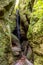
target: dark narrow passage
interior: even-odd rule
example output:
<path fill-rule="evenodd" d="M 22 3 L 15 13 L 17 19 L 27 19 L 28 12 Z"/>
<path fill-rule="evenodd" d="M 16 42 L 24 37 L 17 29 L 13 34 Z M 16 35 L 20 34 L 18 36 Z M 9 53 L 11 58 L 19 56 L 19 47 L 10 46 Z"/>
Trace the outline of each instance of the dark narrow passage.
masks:
<path fill-rule="evenodd" d="M 27 40 L 26 35 L 24 38 L 21 34 L 20 29 L 20 17 L 19 10 L 17 10 L 16 13 L 16 26 L 15 31 L 14 29 L 12 33 L 17 36 L 20 41 L 21 44 L 24 40 Z"/>

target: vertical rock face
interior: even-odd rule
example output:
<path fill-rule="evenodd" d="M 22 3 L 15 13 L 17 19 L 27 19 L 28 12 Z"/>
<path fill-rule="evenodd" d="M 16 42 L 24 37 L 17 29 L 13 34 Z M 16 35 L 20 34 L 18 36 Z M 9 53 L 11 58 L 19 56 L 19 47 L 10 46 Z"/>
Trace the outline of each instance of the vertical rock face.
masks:
<path fill-rule="evenodd" d="M 9 25 L 6 25 L 4 24 L 4 21 L 0 20 L 0 65 L 9 65 L 9 61 L 10 59 L 12 60 L 13 58 L 11 58 L 12 57 L 12 53 L 11 53 L 11 38 L 10 35 L 12 35 L 10 34 L 10 28 L 9 28 Z M 11 56 L 11 57 L 10 57 Z"/>
<path fill-rule="evenodd" d="M 20 27 L 20 32 L 22 39 L 21 38 L 22 41 L 26 40 L 27 40 L 27 34 L 28 26 L 30 23 L 30 19 L 32 10 L 33 4 L 31 4 L 35 1 L 32 2 L 32 0 L 20 0 L 19 3 L 18 10 L 19 8 L 20 18 L 20 24 L 21 22 Z M 27 56 L 29 58 L 28 56 L 32 56 L 31 55 L 32 52 L 30 48 L 30 52 L 27 52 L 31 54 L 27 54 Z M 24 45 L 26 46 L 26 44 L 28 43 L 25 41 Z M 26 50 L 26 48 L 25 46 L 25 49 L 23 50 Z M 14 11 L 13 11 L 14 13 L 16 12 Z M 32 5 L 32 6 L 31 7 L 31 5 Z M 15 5 L 15 7 L 16 7 L 16 6 Z M 24 48 L 24 47 L 23 46 L 23 48 Z"/>
<path fill-rule="evenodd" d="M 26 36 L 28 28 L 28 23 L 30 23 L 30 16 L 31 12 L 30 9 L 31 5 L 30 4 L 31 0 L 20 0 L 19 8 L 20 16 L 20 21 L 21 19 L 20 24 L 21 22 L 20 31 L 21 35 L 23 39 L 24 39 L 28 36 Z M 24 37 L 25 38 L 23 38 L 23 37 Z"/>
<path fill-rule="evenodd" d="M 11 64 L 13 61 L 13 57 L 11 49 L 11 33 L 14 28 L 16 26 L 15 21 L 14 18 L 15 20 L 15 16 L 11 15 L 13 8 L 15 3 L 14 2 L 13 4 L 14 0 L 3 0 L 5 1 L 1 0 L 0 1 L 0 65 L 11 65 Z M 9 15 L 10 15 L 10 16 L 9 17 Z M 15 26 L 14 26 L 14 25 L 15 25 Z"/>
<path fill-rule="evenodd" d="M 30 42 L 31 47 L 32 45 L 34 56 L 34 65 L 43 65 L 43 11 L 42 13 L 43 9 L 43 4 L 42 6 L 43 2 L 42 0 L 35 1 L 37 0 L 35 0 L 32 13 L 31 15 L 30 24 L 28 29 L 28 33 L 27 36 Z M 36 5 L 35 6 L 35 4 L 36 4 Z"/>
<path fill-rule="evenodd" d="M 16 19 L 15 21 L 16 17 L 14 13 L 13 15 L 13 9 L 15 6 L 15 1 L 13 0 L 6 0 L 2 1 L 2 0 L 0 2 L 0 19 L 5 19 L 5 23 L 7 24 L 8 22 L 11 28 L 11 33 L 13 31 L 16 25 Z"/>

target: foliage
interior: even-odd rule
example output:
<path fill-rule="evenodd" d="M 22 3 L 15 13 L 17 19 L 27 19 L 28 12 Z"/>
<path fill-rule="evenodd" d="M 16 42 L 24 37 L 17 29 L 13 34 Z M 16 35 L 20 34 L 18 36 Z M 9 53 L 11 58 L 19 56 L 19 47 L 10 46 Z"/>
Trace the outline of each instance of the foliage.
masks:
<path fill-rule="evenodd" d="M 0 0 L 0 64 L 3 65 L 12 65 L 10 64 L 14 61 L 15 57 L 13 60 L 13 56 L 11 48 L 12 44 L 11 46 L 12 40 L 11 42 L 12 37 L 12 35 L 14 40 L 17 39 L 17 41 L 15 42 L 19 43 L 17 38 L 13 35 L 10 33 L 15 29 L 16 25 L 16 10 L 19 9 L 20 15 L 20 20 L 21 18 L 20 22 L 21 24 L 19 25 L 21 25 L 20 29 L 22 32 L 22 33 L 26 34 L 23 36 L 27 35 L 27 37 L 30 43 L 29 43 L 33 50 L 34 56 L 34 65 L 43 65 L 43 0 L 22 0 L 18 1 L 20 0 Z M 16 1 L 18 2 L 16 3 L 15 1 Z M 27 30 L 28 28 L 28 32 Z"/>
<path fill-rule="evenodd" d="M 35 22 L 33 21 L 37 22 L 40 18 L 43 18 L 43 0 L 37 0 L 39 1 L 35 1 L 34 4 L 31 16 L 32 18 L 31 17 L 31 22 Z"/>
<path fill-rule="evenodd" d="M 2 65 L 8 65 L 8 54 L 12 53 L 11 52 L 11 45 L 10 47 L 11 43 L 10 40 L 11 38 L 10 37 L 11 35 L 9 25 L 5 25 L 4 23 L 5 22 L 1 23 L 2 21 L 0 21 L 0 63 Z M 8 50 L 8 48 L 9 48 L 9 49 Z M 10 59 L 10 58 L 9 57 L 9 59 Z"/>
<path fill-rule="evenodd" d="M 35 0 L 32 12 L 31 14 L 30 25 L 29 25 L 28 32 L 27 32 L 27 36 L 29 40 L 30 44 L 33 49 L 33 51 L 35 54 L 34 54 L 34 65 L 42 65 L 43 64 L 43 0 Z M 40 60 L 39 60 L 40 59 Z M 40 62 L 39 62 L 40 61 Z"/>
<path fill-rule="evenodd" d="M 15 3 L 15 1 L 13 0 L 3 0 L 5 1 L 1 0 L 0 1 L 0 65 L 10 65 L 13 61 L 13 57 L 11 47 L 11 33 L 14 29 L 16 25 L 16 19 L 15 21 L 16 17 L 13 13 L 12 14 Z"/>
<path fill-rule="evenodd" d="M 40 34 L 40 31 L 42 35 L 43 33 L 43 21 L 42 23 L 43 20 L 37 20 L 39 21 L 33 24 L 31 24 L 30 23 L 29 28 L 28 36 L 32 34 L 32 35 L 35 34 Z"/>

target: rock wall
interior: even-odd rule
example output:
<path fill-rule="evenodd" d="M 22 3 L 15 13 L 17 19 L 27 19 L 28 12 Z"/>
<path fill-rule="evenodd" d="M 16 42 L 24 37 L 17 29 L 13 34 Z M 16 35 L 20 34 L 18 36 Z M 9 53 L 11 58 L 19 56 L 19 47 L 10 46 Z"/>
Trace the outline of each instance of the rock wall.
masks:
<path fill-rule="evenodd" d="M 26 55 L 29 60 L 31 61 L 31 60 L 33 57 L 34 64 L 35 65 L 43 65 L 43 1 L 41 0 L 19 0 L 21 1 L 17 0 L 19 1 L 19 5 L 18 3 L 17 7 L 14 0 L 8 0 L 10 1 L 6 0 L 2 1 L 2 0 L 0 2 L 0 64 L 3 65 L 10 65 L 20 56 L 15 57 L 15 53 L 21 55 L 19 54 L 21 53 L 17 53 L 22 51 L 21 50 L 20 45 L 19 43 L 20 43 L 18 39 L 15 35 L 12 36 L 13 29 L 14 31 L 16 27 L 16 8 L 19 9 L 20 17 L 20 32 L 22 39 L 21 37 L 21 41 L 23 38 L 23 44 L 22 42 L 23 46 L 22 44 L 23 47 L 22 47 L 24 51 L 24 54 L 26 49 L 28 49 L 25 47 L 28 46 L 29 47 L 28 50 L 29 48 L 28 53 L 26 51 L 27 55 Z M 33 54 L 34 58 L 33 56 L 31 59 L 32 53 L 33 51 L 34 56 Z M 15 51 L 15 48 L 18 49 L 18 52 L 16 49 L 16 53 Z M 15 45 L 15 42 L 17 44 Z M 14 47 L 16 46 L 17 46 L 18 47 Z"/>
<path fill-rule="evenodd" d="M 15 4 L 14 0 L 3 0 L 5 1 L 1 0 L 0 1 L 0 65 L 11 65 L 13 61 L 13 57 L 11 47 L 12 46 L 11 41 L 11 33 L 13 29 L 14 29 L 16 25 L 15 20 L 15 15 L 11 15 L 11 14 L 13 10 L 14 4 Z M 14 3 L 13 4 L 13 2 L 14 2 Z"/>
<path fill-rule="evenodd" d="M 34 65 L 43 65 L 43 11 L 42 13 L 43 9 L 43 4 L 42 6 L 43 2 L 43 1 L 39 0 L 37 1 L 35 0 L 32 13 L 31 15 L 30 24 L 28 30 L 27 36 L 30 42 L 31 47 L 33 48 L 34 58 Z M 36 5 L 35 6 L 35 4 L 36 4 Z"/>

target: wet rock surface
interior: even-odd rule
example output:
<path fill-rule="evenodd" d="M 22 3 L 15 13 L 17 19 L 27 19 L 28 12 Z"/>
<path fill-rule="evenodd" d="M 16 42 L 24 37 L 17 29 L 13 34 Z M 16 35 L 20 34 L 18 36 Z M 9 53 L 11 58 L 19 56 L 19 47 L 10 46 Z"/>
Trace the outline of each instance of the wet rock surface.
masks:
<path fill-rule="evenodd" d="M 25 56 L 21 58 L 15 65 L 34 65 L 29 61 L 27 61 L 29 60 L 25 58 Z"/>

